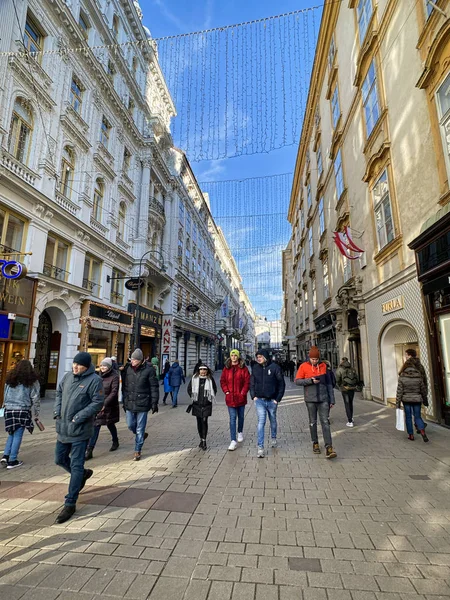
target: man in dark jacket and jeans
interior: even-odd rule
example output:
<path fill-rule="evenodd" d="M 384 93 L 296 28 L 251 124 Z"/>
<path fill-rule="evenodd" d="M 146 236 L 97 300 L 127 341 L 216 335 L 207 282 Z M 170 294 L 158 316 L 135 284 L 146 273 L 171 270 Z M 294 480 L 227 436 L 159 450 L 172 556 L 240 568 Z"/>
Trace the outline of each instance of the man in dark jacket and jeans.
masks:
<path fill-rule="evenodd" d="M 134 460 L 139 461 L 141 457 L 141 452 L 144 441 L 149 435 L 145 432 L 147 421 L 148 411 L 152 408 L 152 414 L 158 412 L 159 392 L 159 385 L 154 367 L 148 363 L 144 361 L 143 353 L 141 349 L 136 349 L 131 356 L 131 362 L 126 365 L 122 372 L 122 383 L 123 405 L 126 412 L 126 418 L 128 427 L 135 435 L 135 447 Z"/>
<path fill-rule="evenodd" d="M 57 440 L 55 454 L 55 463 L 71 474 L 68 493 L 65 498 L 65 507 L 56 519 L 56 523 L 64 523 L 75 513 L 77 499 L 87 480 L 94 472 L 90 469 L 84 469 L 85 454 L 88 442 L 94 431 L 94 417 L 101 410 L 104 400 L 103 384 L 101 378 L 96 374 L 89 352 L 79 352 L 73 359 L 72 373 L 67 373 L 58 386 L 54 408 L 54 417 L 56 421 Z"/>
<path fill-rule="evenodd" d="M 258 421 L 257 435 L 258 439 L 258 448 L 257 455 L 260 459 L 264 457 L 264 432 L 267 415 L 269 416 L 271 431 L 271 446 L 276 448 L 277 442 L 277 407 L 284 394 L 285 388 L 285 383 L 283 374 L 279 365 L 274 362 L 270 363 L 270 356 L 267 350 L 262 349 L 256 353 L 256 364 L 254 364 L 250 381 L 250 394 L 255 403 L 257 413 Z"/>

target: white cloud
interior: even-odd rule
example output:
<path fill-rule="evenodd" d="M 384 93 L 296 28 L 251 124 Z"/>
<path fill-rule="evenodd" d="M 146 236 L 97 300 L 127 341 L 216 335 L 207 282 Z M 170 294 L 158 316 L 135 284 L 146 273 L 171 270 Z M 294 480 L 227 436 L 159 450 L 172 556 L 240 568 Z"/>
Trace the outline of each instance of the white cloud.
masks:
<path fill-rule="evenodd" d="M 197 173 L 197 179 L 201 182 L 209 182 L 216 181 L 218 176 L 223 174 L 226 170 L 226 159 L 220 159 L 215 161 L 207 161 L 210 163 L 204 167 L 200 167 L 196 169 Z"/>
<path fill-rule="evenodd" d="M 203 27 L 204 29 L 208 29 L 211 27 L 213 15 L 214 5 L 214 0 L 206 0 L 205 13 L 205 18 Z"/>
<path fill-rule="evenodd" d="M 159 8 L 164 17 L 175 25 L 181 32 L 185 32 L 186 26 L 184 22 L 178 18 L 176 14 L 171 11 L 165 4 L 162 0 L 153 0 L 154 4 Z"/>

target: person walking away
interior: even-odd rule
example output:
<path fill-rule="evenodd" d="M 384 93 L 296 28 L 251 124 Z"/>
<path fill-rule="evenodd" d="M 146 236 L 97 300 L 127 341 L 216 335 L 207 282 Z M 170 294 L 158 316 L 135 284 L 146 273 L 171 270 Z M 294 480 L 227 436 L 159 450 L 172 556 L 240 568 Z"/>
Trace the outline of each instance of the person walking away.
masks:
<path fill-rule="evenodd" d="M 319 417 L 326 449 L 326 458 L 330 459 L 334 458 L 338 455 L 333 448 L 331 432 L 329 420 L 330 407 L 335 404 L 335 400 L 333 387 L 330 375 L 324 362 L 320 362 L 320 354 L 319 349 L 315 346 L 311 346 L 309 353 L 309 360 L 301 364 L 297 373 L 295 383 L 300 386 L 304 386 L 304 395 L 309 417 L 311 438 L 313 443 L 313 451 L 316 455 L 321 453 L 318 437 L 317 418 Z"/>
<path fill-rule="evenodd" d="M 417 355 L 416 349 L 410 348 L 405 351 L 405 358 L 407 363 L 415 367 L 420 373 L 424 382 L 427 396 L 428 398 L 428 383 L 426 371 Z M 427 428 L 427 423 L 424 421 L 424 428 Z M 416 428 L 417 434 L 421 432 Z"/>
<path fill-rule="evenodd" d="M 70 479 L 68 493 L 65 498 L 65 506 L 56 519 L 56 523 L 63 523 L 70 519 L 76 510 L 76 504 L 80 492 L 94 472 L 90 469 L 84 469 L 85 455 L 88 442 L 93 435 L 95 415 L 101 410 L 104 403 L 104 393 L 102 380 L 96 373 L 90 354 L 86 352 L 80 352 L 73 358 L 72 372 L 65 374 L 57 389 L 54 407 L 54 418 L 56 422 L 57 439 L 55 453 L 55 463 L 70 474 Z"/>
<path fill-rule="evenodd" d="M 166 405 L 166 401 L 167 397 L 170 393 L 172 401 L 173 401 L 173 393 L 172 388 L 169 384 L 169 375 L 168 370 L 167 372 L 164 376 L 163 385 L 164 383 L 164 390 L 163 405 Z"/>
<path fill-rule="evenodd" d="M 151 409 L 153 414 L 158 412 L 159 392 L 159 385 L 154 368 L 145 361 L 142 351 L 140 348 L 134 350 L 131 356 L 131 360 L 124 368 L 122 372 L 122 382 L 123 406 L 126 412 L 127 425 L 129 429 L 135 436 L 135 444 L 134 461 L 139 461 L 141 458 L 141 453 L 144 442 L 148 435 L 145 430 L 146 429 L 148 413 Z"/>
<path fill-rule="evenodd" d="M 182 369 L 177 360 L 173 362 L 169 370 L 169 384 L 172 389 L 172 408 L 176 408 L 179 390 L 182 382 L 185 383 L 185 377 Z"/>
<path fill-rule="evenodd" d="M 40 390 L 39 377 L 28 360 L 20 360 L 7 375 L 4 393 L 4 407 L 5 429 L 8 435 L 3 455 L 0 461 L 1 465 L 9 470 L 19 467 L 24 464 L 18 457 L 23 435 L 26 428 L 32 435 L 34 427 L 32 416 L 33 411 L 35 420 L 39 418 L 40 406 Z"/>
<path fill-rule="evenodd" d="M 188 385 L 187 391 L 189 396 L 193 400 L 192 404 L 188 407 L 188 412 L 192 411 L 192 415 L 197 418 L 197 427 L 200 439 L 199 448 L 206 451 L 207 447 L 206 441 L 208 432 L 208 419 L 212 413 L 212 406 L 217 390 L 217 386 L 211 371 L 207 365 L 203 364 L 199 366 L 199 372 L 193 376 Z"/>
<path fill-rule="evenodd" d="M 359 381 L 357 373 L 350 363 L 347 357 L 343 357 L 336 372 L 336 382 L 342 395 L 345 407 L 347 418 L 347 427 L 354 427 L 353 414 L 353 403 L 354 397 Z"/>
<path fill-rule="evenodd" d="M 295 369 L 295 362 L 291 359 L 288 363 L 288 374 L 289 372 L 290 381 L 292 382 L 294 381 Z"/>
<path fill-rule="evenodd" d="M 116 424 L 120 419 L 119 403 L 118 398 L 120 377 L 119 372 L 114 370 L 112 358 L 106 358 L 101 361 L 100 368 L 100 376 L 103 382 L 104 394 L 104 404 L 100 412 L 96 415 L 94 423 L 94 432 L 88 444 L 85 459 L 89 460 L 93 458 L 93 451 L 97 443 L 101 427 L 106 425 L 112 437 L 112 443 L 110 451 L 116 451 L 119 447 L 119 442 Z"/>
<path fill-rule="evenodd" d="M 113 370 L 118 372 L 119 370 L 119 366 L 117 362 L 117 358 L 116 356 L 112 356 L 111 358 L 112 364 L 112 368 Z"/>
<path fill-rule="evenodd" d="M 256 352 L 256 362 L 252 370 L 252 374 L 250 380 L 250 395 L 254 402 L 258 418 L 257 433 L 257 444 L 258 448 L 257 453 L 258 458 L 262 458 L 265 456 L 264 445 L 264 433 L 266 420 L 268 414 L 269 418 L 271 431 L 271 445 L 274 449 L 277 445 L 277 410 L 279 402 L 282 400 L 285 389 L 285 383 L 283 374 L 278 364 L 270 362 L 270 357 L 268 351 L 264 349 Z"/>
<path fill-rule="evenodd" d="M 164 364 L 163 372 L 163 376 L 165 376 L 169 371 L 170 367 L 170 363 L 168 359 L 167 358 Z"/>
<path fill-rule="evenodd" d="M 157 357 L 153 357 L 151 360 L 151 365 L 154 367 L 157 379 L 159 382 L 160 377 L 159 360 Z"/>
<path fill-rule="evenodd" d="M 247 401 L 247 396 L 250 386 L 250 374 L 245 362 L 241 359 L 239 350 L 233 349 L 230 353 L 230 357 L 226 362 L 220 380 L 221 388 L 225 395 L 225 401 L 228 408 L 230 424 L 230 434 L 231 442 L 228 448 L 229 451 L 235 451 L 238 442 L 243 442 L 244 438 L 243 435 L 245 408 Z M 236 419 L 237 421 L 237 436 L 236 433 Z"/>
<path fill-rule="evenodd" d="M 425 383 L 419 370 L 407 359 L 400 370 L 396 398 L 396 405 L 398 409 L 403 402 L 405 414 L 406 426 L 409 440 L 414 441 L 412 417 L 414 416 L 415 425 L 421 436 L 424 442 L 428 442 L 429 440 L 425 432 L 425 425 L 421 416 L 421 405 L 428 406 L 427 391 Z"/>

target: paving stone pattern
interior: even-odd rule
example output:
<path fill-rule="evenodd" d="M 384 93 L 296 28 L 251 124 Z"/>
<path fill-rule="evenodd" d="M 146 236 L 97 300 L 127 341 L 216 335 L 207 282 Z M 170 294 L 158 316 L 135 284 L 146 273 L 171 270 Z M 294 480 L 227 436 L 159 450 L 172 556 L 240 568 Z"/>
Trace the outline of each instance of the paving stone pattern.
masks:
<path fill-rule="evenodd" d="M 97 600 L 108 598 L 163 600 L 439 600 L 450 597 L 450 431 L 435 425 L 427 426 L 431 443 L 411 442 L 394 428 L 394 410 L 356 398 L 354 429 L 347 428 L 341 396 L 337 393 L 337 406 L 332 409 L 332 430 L 338 458 L 332 462 L 311 453 L 306 407 L 298 388 L 288 382 L 286 396 L 279 409 L 279 448 L 267 450 L 266 459 L 256 459 L 256 415 L 250 402 L 246 415 L 245 442 L 234 452 L 228 452 L 228 415 L 221 393 L 214 408 L 206 453 L 199 449 L 195 419 L 184 411 L 188 402 L 183 385 L 179 409 L 161 406 L 158 414 L 150 417 L 142 461 L 133 463 L 133 439 L 122 418 L 119 425 L 120 449 L 111 454 L 108 430 L 102 431 L 90 465 L 95 471 L 81 495 L 76 516 L 62 526 L 54 523 L 67 489 L 68 477 L 53 462 L 55 440 L 51 402 L 44 400 L 42 413 L 46 431 L 24 436 L 21 453 L 23 468 L 0 472 L 0 600 Z M 7 436 L 0 432 L 0 446 Z"/>

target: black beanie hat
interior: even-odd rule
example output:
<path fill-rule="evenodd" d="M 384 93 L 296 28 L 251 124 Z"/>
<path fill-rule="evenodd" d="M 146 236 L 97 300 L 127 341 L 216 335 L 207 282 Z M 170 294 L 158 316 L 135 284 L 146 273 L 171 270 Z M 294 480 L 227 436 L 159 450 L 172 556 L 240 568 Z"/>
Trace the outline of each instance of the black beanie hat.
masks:
<path fill-rule="evenodd" d="M 80 352 L 75 355 L 75 356 L 73 360 L 73 363 L 75 363 L 85 367 L 88 368 L 90 367 L 92 362 L 91 355 L 87 352 Z"/>
<path fill-rule="evenodd" d="M 261 355 L 265 358 L 268 363 L 270 360 L 270 355 L 268 351 L 269 350 L 263 349 L 261 350 L 259 350 L 256 352 L 256 356 Z"/>

